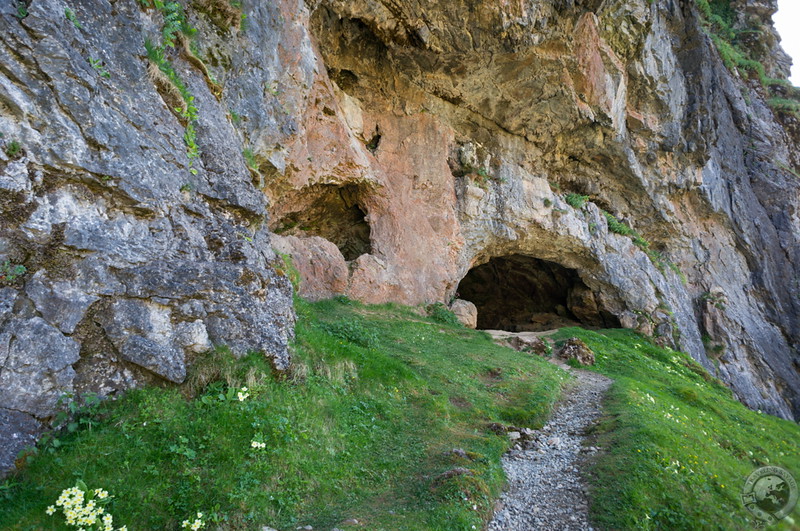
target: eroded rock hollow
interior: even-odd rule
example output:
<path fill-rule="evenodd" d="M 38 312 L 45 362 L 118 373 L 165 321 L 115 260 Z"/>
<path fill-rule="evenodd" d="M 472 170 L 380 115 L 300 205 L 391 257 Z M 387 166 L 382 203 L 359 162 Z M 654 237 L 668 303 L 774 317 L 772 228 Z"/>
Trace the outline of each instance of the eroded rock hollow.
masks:
<path fill-rule="evenodd" d="M 563 326 L 618 327 L 620 321 L 597 302 L 600 297 L 584 284 L 577 271 L 564 268 L 558 264 L 520 255 L 494 258 L 487 263 L 473 268 L 458 285 L 458 296 L 475 304 L 478 311 L 477 327 L 485 329 L 499 329 L 516 332 L 549 330 Z"/>

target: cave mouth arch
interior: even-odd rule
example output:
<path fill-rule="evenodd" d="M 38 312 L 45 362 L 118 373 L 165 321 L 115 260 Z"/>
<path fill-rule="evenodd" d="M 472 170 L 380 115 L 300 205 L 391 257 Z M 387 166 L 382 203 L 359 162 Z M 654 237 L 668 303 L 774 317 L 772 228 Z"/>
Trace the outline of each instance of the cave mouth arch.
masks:
<path fill-rule="evenodd" d="M 522 255 L 515 254 L 490 259 L 487 263 L 473 267 L 461 281 L 457 289 L 459 298 L 472 302 L 478 309 L 477 325 L 478 329 L 496 329 L 514 332 L 542 331 L 565 326 L 576 325 L 593 328 L 610 328 L 621 327 L 618 318 L 602 306 L 602 299 L 582 281 L 577 270 L 564 267 L 556 263 Z"/>
<path fill-rule="evenodd" d="M 333 243 L 338 247 L 346 261 L 352 261 L 362 255 L 371 253 L 371 230 L 364 205 L 365 189 L 355 184 L 336 185 L 328 184 L 315 184 L 285 195 L 274 202 L 272 208 L 273 220 L 270 225 L 270 230 L 276 234 L 302 237 L 319 236 Z"/>

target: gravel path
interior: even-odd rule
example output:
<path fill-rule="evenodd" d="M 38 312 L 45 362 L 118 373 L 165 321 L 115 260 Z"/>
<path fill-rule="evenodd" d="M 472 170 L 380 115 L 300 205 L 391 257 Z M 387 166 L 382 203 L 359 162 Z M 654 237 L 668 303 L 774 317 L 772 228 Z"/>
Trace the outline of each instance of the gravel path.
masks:
<path fill-rule="evenodd" d="M 555 409 L 549 423 L 540 430 L 523 447 L 509 451 L 503 458 L 503 466 L 508 479 L 507 489 L 499 500 L 494 516 L 488 527 L 488 531 L 577 530 L 592 530 L 588 518 L 588 503 L 585 487 L 580 477 L 579 462 L 581 452 L 593 453 L 597 448 L 583 448 L 582 443 L 585 431 L 600 415 L 602 398 L 613 380 L 591 371 L 571 370 L 576 380 Z"/>

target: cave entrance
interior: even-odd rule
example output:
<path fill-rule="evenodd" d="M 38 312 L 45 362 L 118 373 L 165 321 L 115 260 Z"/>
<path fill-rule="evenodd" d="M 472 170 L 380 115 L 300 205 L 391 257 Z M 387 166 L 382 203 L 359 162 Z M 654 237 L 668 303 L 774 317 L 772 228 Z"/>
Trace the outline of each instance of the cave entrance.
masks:
<path fill-rule="evenodd" d="M 363 191 L 356 185 L 311 185 L 296 192 L 288 194 L 276 201 L 272 208 L 273 220 L 269 229 L 278 234 L 302 237 L 319 236 L 335 244 L 347 261 L 354 260 L 360 256 L 371 252 L 370 234 L 371 230 L 366 218 L 366 214 L 362 201 Z"/>
<path fill-rule="evenodd" d="M 600 298 L 584 284 L 576 270 L 563 267 L 556 263 L 521 255 L 511 255 L 493 258 L 486 263 L 472 268 L 458 285 L 458 296 L 475 304 L 478 311 L 478 328 L 506 330 L 511 332 L 542 331 L 565 326 L 606 327 L 619 327 L 620 323 L 616 317 L 601 306 Z"/>

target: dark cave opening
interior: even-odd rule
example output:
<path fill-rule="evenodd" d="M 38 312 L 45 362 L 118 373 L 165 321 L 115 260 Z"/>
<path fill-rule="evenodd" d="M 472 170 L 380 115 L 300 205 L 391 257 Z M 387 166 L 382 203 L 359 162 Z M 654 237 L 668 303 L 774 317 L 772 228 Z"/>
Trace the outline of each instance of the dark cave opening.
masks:
<path fill-rule="evenodd" d="M 581 279 L 577 271 L 552 262 L 521 255 L 494 257 L 486 263 L 475 267 L 462 279 L 458 287 L 458 296 L 475 304 L 478 311 L 478 328 L 506 330 L 514 332 L 533 331 L 542 331 L 565 326 L 578 325 L 588 327 L 620 327 L 617 317 L 603 308 L 598 297 Z"/>
<path fill-rule="evenodd" d="M 302 237 L 319 236 L 335 244 L 347 261 L 354 260 L 360 256 L 371 252 L 370 234 L 371 230 L 366 218 L 366 214 L 362 199 L 363 191 L 356 185 L 311 185 L 294 193 L 288 194 L 273 205 L 273 220 L 270 229 L 277 234 Z"/>

